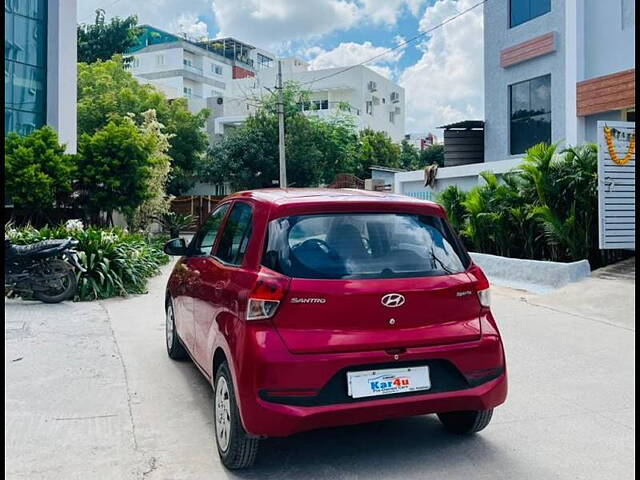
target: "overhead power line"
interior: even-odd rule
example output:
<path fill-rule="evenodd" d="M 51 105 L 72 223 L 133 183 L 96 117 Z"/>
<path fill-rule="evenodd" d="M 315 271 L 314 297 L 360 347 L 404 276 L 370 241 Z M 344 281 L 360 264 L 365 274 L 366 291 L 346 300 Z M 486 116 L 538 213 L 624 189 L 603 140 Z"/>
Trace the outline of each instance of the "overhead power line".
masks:
<path fill-rule="evenodd" d="M 339 71 L 298 84 L 301 86 L 311 84 L 335 76 L 339 75 L 355 68 L 371 62 L 392 52 L 400 49 L 422 38 L 437 29 L 468 13 L 480 6 L 488 2 L 488 0 L 482 0 L 468 8 L 446 19 L 425 31 L 420 33 L 409 39 L 400 43 L 399 44 L 361 62 L 344 68 Z M 224 97 L 225 101 L 243 101 L 247 102 L 252 101 L 259 103 L 263 100 L 262 95 L 259 99 L 243 90 L 241 96 L 228 97 Z M 263 86 L 273 94 L 274 92 L 266 86 Z M 258 106 L 253 104 L 250 106 Z"/>
<path fill-rule="evenodd" d="M 356 64 L 352 65 L 341 70 L 300 84 L 301 86 L 304 85 L 314 83 L 346 72 L 359 66 L 361 66 L 386 55 L 394 51 L 398 50 L 415 41 L 427 35 L 437 29 L 440 28 L 454 20 L 482 5 L 489 0 L 483 0 L 470 7 L 446 19 L 440 23 L 413 37 L 400 43 L 394 47 L 388 49 L 368 59 Z"/>

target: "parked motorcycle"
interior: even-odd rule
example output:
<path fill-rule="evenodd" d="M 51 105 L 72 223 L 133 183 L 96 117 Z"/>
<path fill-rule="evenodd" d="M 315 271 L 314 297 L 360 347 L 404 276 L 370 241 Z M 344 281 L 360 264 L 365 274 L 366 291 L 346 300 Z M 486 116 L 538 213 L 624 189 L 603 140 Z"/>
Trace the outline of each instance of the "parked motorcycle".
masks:
<path fill-rule="evenodd" d="M 78 253 L 74 248 L 79 242 L 73 239 L 47 240 L 29 245 L 15 245 L 5 236 L 5 292 L 10 291 L 22 296 L 33 297 L 45 303 L 58 303 L 75 295 L 77 284 L 75 268 L 82 272 L 86 271 L 81 265 L 78 258 Z"/>

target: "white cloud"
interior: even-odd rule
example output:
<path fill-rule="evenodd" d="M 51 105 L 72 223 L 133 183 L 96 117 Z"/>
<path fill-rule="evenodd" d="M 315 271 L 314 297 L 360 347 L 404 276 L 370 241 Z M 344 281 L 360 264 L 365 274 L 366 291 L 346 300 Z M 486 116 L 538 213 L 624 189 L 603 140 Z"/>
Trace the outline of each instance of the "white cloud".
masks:
<path fill-rule="evenodd" d="M 336 30 L 346 29 L 354 25 L 359 16 L 359 9 L 355 3 L 345 0 L 237 0 L 233 1 L 223 0 L 213 0 L 212 5 L 216 20 L 220 30 L 220 36 L 232 36 L 264 48 L 281 49 L 294 40 L 307 39 L 320 36 Z"/>
<path fill-rule="evenodd" d="M 400 77 L 399 83 L 405 88 L 407 114 L 406 121 L 407 131 L 430 131 L 437 132 L 436 127 L 451 122 L 467 119 L 484 119 L 483 108 L 484 85 L 483 76 L 483 24 L 482 7 L 478 7 L 455 20 L 432 32 L 420 46 L 422 56 L 415 65 L 406 68 Z M 446 19 L 472 6 L 478 0 L 437 0 L 433 5 L 427 8 L 420 22 L 420 31 L 425 31 Z"/>
<path fill-rule="evenodd" d="M 181 34 L 185 34 L 189 38 L 199 39 L 203 37 L 208 39 L 209 35 L 207 24 L 199 19 L 197 15 L 190 13 L 184 13 L 173 23 L 171 25 L 171 31 Z"/>
<path fill-rule="evenodd" d="M 146 23 L 174 32 L 178 31 L 180 23 L 190 35 L 197 36 L 207 34 L 206 15 L 214 14 L 219 36 L 232 36 L 260 47 L 291 55 L 290 46 L 317 45 L 317 39 L 329 33 L 344 31 L 356 26 L 377 24 L 388 28 L 396 45 L 416 32 L 394 32 L 393 27 L 404 11 L 419 16 L 427 0 L 232 0 L 147 0 L 142 2 L 120 1 L 106 7 L 107 18 L 117 15 L 123 17 L 137 13 L 140 23 Z M 483 79 L 482 6 L 429 34 L 419 46 L 421 57 L 415 64 L 398 73 L 398 62 L 404 51 L 396 51 L 379 59 L 369 66 L 386 76 L 396 78 L 405 89 L 407 114 L 406 124 L 408 131 L 434 130 L 437 126 L 462 119 L 483 118 Z M 327 49 L 316 46 L 302 50 L 302 55 L 315 69 L 352 65 L 383 52 L 387 47 L 377 46 L 368 41 L 363 43 L 343 42 L 332 48 Z M 472 6 L 478 0 L 437 0 L 424 10 L 419 26 L 420 31 L 425 31 L 443 20 Z M 94 22 L 96 8 L 105 7 L 102 0 L 80 0 L 78 4 L 78 22 Z"/>
<path fill-rule="evenodd" d="M 140 23 L 146 23 L 176 33 L 181 29 L 194 36 L 207 33 L 205 19 L 212 14 L 218 31 L 217 36 L 232 36 L 264 48 L 279 51 L 286 51 L 293 45 L 308 44 L 327 34 L 344 30 L 365 24 L 384 25 L 391 28 L 405 11 L 417 16 L 426 0 L 213 0 L 169 0 L 119 1 L 106 6 L 102 0 L 80 0 L 78 4 L 78 22 L 93 22 L 96 8 L 105 7 L 107 19 L 117 15 L 123 17 L 133 14 L 137 15 Z"/>
<path fill-rule="evenodd" d="M 106 2 L 102 0 L 79 0 L 77 10 L 79 23 L 93 23 L 95 19 L 95 9 L 104 8 L 107 20 L 115 16 L 125 17 L 136 14 L 140 24 L 148 24 L 175 33 L 178 26 L 176 21 L 181 15 L 192 16 L 210 12 L 210 0 L 158 0 L 130 1 Z"/>
<path fill-rule="evenodd" d="M 313 47 L 309 48 L 304 51 L 304 56 L 309 59 L 311 69 L 320 69 L 338 67 L 344 67 L 360 63 L 373 57 L 379 55 L 383 54 L 389 49 L 386 47 L 378 47 L 367 41 L 363 43 L 346 42 L 339 44 L 336 48 L 329 50 L 325 50 L 319 47 Z M 404 53 L 402 50 L 395 50 L 380 57 L 366 65 L 389 79 L 392 74 L 392 66 L 398 62 Z"/>
<path fill-rule="evenodd" d="M 421 7 L 425 0 L 361 0 L 362 9 L 361 12 L 364 17 L 368 17 L 375 23 L 381 23 L 390 26 L 395 25 L 398 19 L 406 9 L 414 16 L 418 16 Z"/>

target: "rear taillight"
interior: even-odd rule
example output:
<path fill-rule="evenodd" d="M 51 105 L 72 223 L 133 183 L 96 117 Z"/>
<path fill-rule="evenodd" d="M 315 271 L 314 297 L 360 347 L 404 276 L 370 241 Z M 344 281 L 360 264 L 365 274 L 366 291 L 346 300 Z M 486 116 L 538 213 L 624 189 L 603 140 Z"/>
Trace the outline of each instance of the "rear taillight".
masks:
<path fill-rule="evenodd" d="M 481 268 L 476 265 L 473 265 L 468 272 L 476 281 L 476 288 L 479 301 L 482 307 L 489 308 L 490 306 L 490 285 L 488 280 Z"/>
<path fill-rule="evenodd" d="M 255 284 L 249 296 L 247 308 L 247 320 L 259 320 L 271 318 L 275 313 L 288 288 L 289 279 L 269 269 L 262 267 L 259 273 Z"/>

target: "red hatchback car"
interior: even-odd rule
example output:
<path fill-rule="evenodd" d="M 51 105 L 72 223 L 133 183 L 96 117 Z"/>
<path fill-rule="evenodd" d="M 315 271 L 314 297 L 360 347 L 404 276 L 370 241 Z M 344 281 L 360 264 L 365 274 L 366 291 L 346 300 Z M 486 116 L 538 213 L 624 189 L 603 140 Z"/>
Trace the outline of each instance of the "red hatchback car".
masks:
<path fill-rule="evenodd" d="M 448 224 L 442 206 L 398 195 L 361 191 L 318 189 L 274 189 L 242 192 L 224 198 L 187 246 L 182 238 L 169 241 L 164 251 L 181 256 L 169 278 L 166 294 L 166 341 L 170 358 L 190 357 L 214 387 L 215 434 L 220 457 L 227 468 L 245 468 L 253 463 L 260 438 L 286 436 L 306 430 L 409 416 L 436 413 L 446 429 L 456 433 L 474 433 L 488 426 L 494 408 L 505 401 L 507 390 L 505 359 L 501 338 L 489 305 L 489 282 L 479 267 L 475 265 Z"/>

